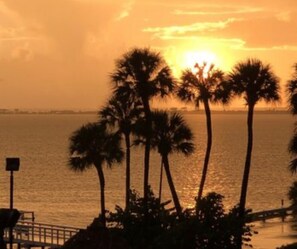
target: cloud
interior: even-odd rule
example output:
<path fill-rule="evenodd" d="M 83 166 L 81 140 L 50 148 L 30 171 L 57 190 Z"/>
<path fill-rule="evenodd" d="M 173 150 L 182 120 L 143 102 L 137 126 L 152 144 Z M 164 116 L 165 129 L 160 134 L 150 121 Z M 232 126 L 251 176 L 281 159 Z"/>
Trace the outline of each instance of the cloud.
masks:
<path fill-rule="evenodd" d="M 134 0 L 130 0 L 130 1 L 125 2 L 123 8 L 124 9 L 120 12 L 119 16 L 116 19 L 116 21 L 119 21 L 129 16 L 130 12 L 132 9 L 134 2 Z"/>
<path fill-rule="evenodd" d="M 47 0 L 29 0 L 30 4 L 26 1 L 20 0 L 6 0 L 5 4 L 9 9 L 17 14 L 22 21 L 27 31 L 33 33 L 37 36 L 41 36 L 45 38 L 52 50 L 56 50 L 56 55 L 69 58 L 78 57 L 83 51 L 88 33 L 95 33 L 99 36 L 105 32 L 108 25 L 112 22 L 116 12 L 120 10 L 119 6 L 110 3 L 88 2 L 88 3 L 70 0 L 61 0 L 57 1 Z"/>
<path fill-rule="evenodd" d="M 121 9 L 117 4 L 112 4 L 108 1 L 103 2 L 91 1 L 61 0 L 57 1 L 49 0 L 5 0 L 0 3 L 0 14 L 5 13 L 7 15 L 0 15 L 0 64 L 1 68 L 0 77 L 4 79 L 1 83 L 0 106 L 29 108 L 63 108 L 96 107 L 103 101 L 109 93 L 108 80 L 108 74 L 111 70 L 117 50 L 111 40 L 110 33 L 114 32 L 111 26 L 115 23 L 114 19 Z M 20 93 L 15 101 L 11 101 L 16 92 Z M 95 37 L 95 44 L 91 43 L 89 37 Z M 92 50 L 93 45 L 97 50 Z"/>
<path fill-rule="evenodd" d="M 217 6 L 212 6 L 210 7 L 204 8 L 200 8 L 200 10 L 180 10 L 180 9 L 173 11 L 174 16 L 175 15 L 189 15 L 198 16 L 227 15 L 232 15 L 237 14 L 235 15 L 244 14 L 258 13 L 263 11 L 263 9 L 258 7 L 244 7 L 236 6 L 231 7 Z"/>
<path fill-rule="evenodd" d="M 143 31 L 144 32 L 154 33 L 154 37 L 167 40 L 173 38 L 175 39 L 190 32 L 213 32 L 219 30 L 224 29 L 230 24 L 240 19 L 231 18 L 224 21 L 214 22 L 203 22 L 195 23 L 188 25 L 180 26 L 158 27 L 152 27 L 144 28 Z"/>
<path fill-rule="evenodd" d="M 281 12 L 276 14 L 276 18 L 280 21 L 286 22 L 290 22 L 292 20 L 291 15 L 291 11 L 283 11 L 285 12 Z"/>
<path fill-rule="evenodd" d="M 243 46 L 238 48 L 238 49 L 246 51 L 267 51 L 271 52 L 276 51 L 292 51 L 297 52 L 297 44 L 296 46 L 286 45 L 283 45 L 281 46 L 262 47 L 249 47 Z"/>
<path fill-rule="evenodd" d="M 243 19 L 240 21 L 231 23 L 226 29 L 222 30 L 218 30 L 216 36 L 223 36 L 227 38 L 239 37 L 246 42 L 247 47 L 271 47 L 296 46 L 297 36 L 296 29 L 297 31 L 297 18 L 291 18 L 290 21 L 286 21 L 280 20 L 273 15 L 269 16 L 256 18 Z"/>

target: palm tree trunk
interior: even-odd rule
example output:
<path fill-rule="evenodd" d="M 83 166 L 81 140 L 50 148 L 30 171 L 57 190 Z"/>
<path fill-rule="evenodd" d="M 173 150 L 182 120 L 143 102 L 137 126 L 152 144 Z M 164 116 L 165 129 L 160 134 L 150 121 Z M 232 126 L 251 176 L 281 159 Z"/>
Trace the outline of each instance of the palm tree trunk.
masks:
<path fill-rule="evenodd" d="M 101 165 L 96 165 L 97 172 L 99 177 L 100 190 L 101 198 L 100 200 L 101 204 L 101 221 L 104 227 L 106 227 L 106 223 L 105 212 L 106 214 L 105 207 L 105 180 L 103 170 Z M 100 217 L 100 214 L 99 215 Z"/>
<path fill-rule="evenodd" d="M 253 142 L 253 119 L 254 105 L 252 104 L 248 106 L 247 126 L 248 130 L 248 140 L 246 156 L 244 172 L 242 182 L 241 193 L 239 207 L 239 217 L 241 224 L 241 229 L 242 229 L 245 223 L 244 218 L 245 220 L 245 213 L 246 199 L 248 187 L 249 174 L 251 165 L 251 161 Z M 241 237 L 240 239 L 242 243 L 242 239 L 243 231 L 241 231 Z"/>
<path fill-rule="evenodd" d="M 126 205 L 125 210 L 127 211 L 129 210 L 130 196 L 130 138 L 129 134 L 125 134 L 126 152 Z"/>
<path fill-rule="evenodd" d="M 210 155 L 211 151 L 212 141 L 212 130 L 211 117 L 211 113 L 208 100 L 204 100 L 204 105 L 206 118 L 207 132 L 207 146 L 205 155 L 204 162 L 203 170 L 201 178 L 197 201 L 199 202 L 201 200 L 206 179 L 209 162 Z"/>
<path fill-rule="evenodd" d="M 247 126 L 248 130 L 248 140 L 246 156 L 244 172 L 242 182 L 241 194 L 240 199 L 240 213 L 243 218 L 244 215 L 246 200 L 248 185 L 249 175 L 251 163 L 252 150 L 253 144 L 253 116 L 254 106 L 250 105 L 248 108 Z"/>
<path fill-rule="evenodd" d="M 145 146 L 144 165 L 144 187 L 143 185 L 144 190 L 144 194 L 143 198 L 145 220 L 146 220 L 148 213 L 148 209 L 147 205 L 148 201 L 149 183 L 149 170 L 150 150 L 151 144 L 152 124 L 152 119 L 151 112 L 148 99 L 144 98 L 142 99 L 144 108 L 146 123 L 146 127 L 147 131 L 146 136 Z"/>
<path fill-rule="evenodd" d="M 159 202 L 161 203 L 162 188 L 163 176 L 163 161 L 161 160 L 160 174 L 159 189 Z"/>
<path fill-rule="evenodd" d="M 162 155 L 162 159 L 166 175 L 171 192 L 174 203 L 178 215 L 181 219 L 182 213 L 182 209 L 180 205 L 180 204 L 175 188 L 172 178 L 169 166 L 169 163 L 167 155 Z"/>

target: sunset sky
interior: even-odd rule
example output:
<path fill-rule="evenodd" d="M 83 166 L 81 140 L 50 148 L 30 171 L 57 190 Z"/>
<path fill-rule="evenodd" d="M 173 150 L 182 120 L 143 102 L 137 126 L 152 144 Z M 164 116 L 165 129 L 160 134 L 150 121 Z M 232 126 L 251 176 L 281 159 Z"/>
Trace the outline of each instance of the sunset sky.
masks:
<path fill-rule="evenodd" d="M 114 61 L 133 47 L 149 47 L 161 52 L 177 77 L 182 69 L 187 67 L 199 57 L 211 57 L 219 68 L 228 71 L 238 61 L 250 57 L 256 57 L 272 65 L 274 71 L 281 79 L 282 86 L 290 78 L 293 64 L 297 62 L 297 0 L 254 0 L 246 1 L 224 0 L 199 1 L 181 0 L 44 0 L 5 0 L 0 2 L 0 108 L 50 109 L 95 109 L 105 103 L 110 93 L 109 75 L 114 68 Z M 281 105 L 286 106 L 285 98 Z"/>

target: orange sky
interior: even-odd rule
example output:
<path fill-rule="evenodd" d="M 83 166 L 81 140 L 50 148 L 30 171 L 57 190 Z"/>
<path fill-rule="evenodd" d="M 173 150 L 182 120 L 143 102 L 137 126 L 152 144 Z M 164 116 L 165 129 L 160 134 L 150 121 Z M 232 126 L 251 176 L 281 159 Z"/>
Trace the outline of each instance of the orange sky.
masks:
<path fill-rule="evenodd" d="M 102 105 L 110 95 L 109 73 L 113 70 L 114 60 L 133 47 L 149 47 L 161 51 L 177 76 L 181 69 L 187 65 L 188 55 L 206 51 L 215 54 L 215 62 L 224 70 L 229 70 L 236 61 L 251 57 L 256 57 L 271 64 L 275 72 L 282 79 L 282 85 L 290 78 L 293 63 L 297 63 L 297 0 L 254 0 L 246 1 L 224 0 L 201 1 L 179 0 L 68 0 L 5 0 L 0 2 L 0 108 L 75 109 L 95 109 Z M 286 105 L 284 99 L 282 105 Z"/>

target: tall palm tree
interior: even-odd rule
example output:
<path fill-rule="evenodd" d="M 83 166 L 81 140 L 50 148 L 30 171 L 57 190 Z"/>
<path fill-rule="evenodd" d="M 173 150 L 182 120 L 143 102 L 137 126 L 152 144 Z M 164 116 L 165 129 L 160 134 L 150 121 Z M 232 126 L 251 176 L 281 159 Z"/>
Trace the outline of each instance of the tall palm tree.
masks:
<path fill-rule="evenodd" d="M 297 114 L 297 63 L 292 67 L 294 67 L 294 71 L 292 77 L 293 78 L 288 81 L 286 88 L 288 96 L 288 98 L 289 108 L 293 116 Z M 292 138 L 289 144 L 289 148 L 288 148 L 290 153 L 294 158 L 292 159 L 290 163 L 289 168 L 292 173 L 296 173 L 297 171 L 297 127 L 295 127 L 295 130 Z"/>
<path fill-rule="evenodd" d="M 177 94 L 179 98 L 183 101 L 189 102 L 193 102 L 197 108 L 201 103 L 204 105 L 204 109 L 206 117 L 207 135 L 207 145 L 204 160 L 203 170 L 200 183 L 198 194 L 198 203 L 202 196 L 207 174 L 212 144 L 212 127 L 211 116 L 210 103 L 216 103 L 218 102 L 227 103 L 228 99 L 228 95 L 223 94 L 226 93 L 221 90 L 221 84 L 224 79 L 224 73 L 220 70 L 215 68 L 213 64 L 207 66 L 207 63 L 203 63 L 202 65 L 197 64 L 195 65 L 197 72 L 187 69 L 182 72 L 181 80 L 181 84 L 179 86 Z"/>
<path fill-rule="evenodd" d="M 128 95 L 114 95 L 109 101 L 107 105 L 103 109 L 99 111 L 99 115 L 102 122 L 106 123 L 108 125 L 112 128 L 116 128 L 118 132 L 124 136 L 125 143 L 126 149 L 126 198 L 125 202 L 126 210 L 130 209 L 129 208 L 130 192 L 130 155 L 131 141 L 130 136 L 134 129 L 138 119 L 142 116 L 143 110 L 142 106 L 140 101 Z"/>
<path fill-rule="evenodd" d="M 99 213 L 99 216 L 104 227 L 106 226 L 105 209 L 105 191 L 104 193 L 105 183 L 104 174 L 102 166 L 105 164 L 109 167 L 111 167 L 113 163 L 117 162 L 117 163 L 121 162 L 123 157 L 123 153 L 120 146 L 120 138 L 119 134 L 115 134 L 109 133 L 106 129 L 105 125 L 96 123 L 88 123 L 77 130 L 71 135 L 70 139 L 70 143 L 69 150 L 70 154 L 69 165 L 72 170 L 77 171 L 85 171 L 93 166 L 96 168 L 99 179 L 101 198 L 101 216 Z"/>
<path fill-rule="evenodd" d="M 159 154 L 161 155 L 162 163 L 163 163 L 167 179 L 170 189 L 175 207 L 178 214 L 181 218 L 182 210 L 175 188 L 173 180 L 171 175 L 169 162 L 168 155 L 175 152 L 179 153 L 180 152 L 187 156 L 194 152 L 194 148 L 193 139 L 193 135 L 190 129 L 183 119 L 180 114 L 174 113 L 171 115 L 164 111 L 157 111 L 153 113 L 153 134 L 151 142 L 152 142 L 152 148 L 157 149 Z"/>
<path fill-rule="evenodd" d="M 232 91 L 235 96 L 243 96 L 245 103 L 248 108 L 247 120 L 248 140 L 244 172 L 242 182 L 239 210 L 241 216 L 243 217 L 245 208 L 249 176 L 251 161 L 253 142 L 253 120 L 254 108 L 257 103 L 262 100 L 268 103 L 277 101 L 280 99 L 279 90 L 279 80 L 273 72 L 269 64 L 264 64 L 258 59 L 246 59 L 248 60 L 236 64 L 228 76 Z"/>
<path fill-rule="evenodd" d="M 135 48 L 123 55 L 120 59 L 116 61 L 116 66 L 115 70 L 111 75 L 111 80 L 114 85 L 114 89 L 117 94 L 131 94 L 141 100 L 144 110 L 146 126 L 147 131 L 146 132 L 145 153 L 144 160 L 144 180 L 143 184 L 144 196 L 144 209 L 147 214 L 147 205 L 149 178 L 149 165 L 152 123 L 150 101 L 153 97 L 158 96 L 164 97 L 172 92 L 174 88 L 174 81 L 170 69 L 160 54 L 156 52 L 154 52 L 147 48 L 142 49 L 138 48 Z"/>

